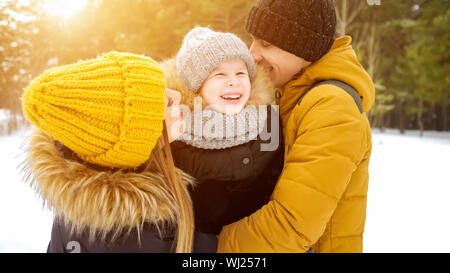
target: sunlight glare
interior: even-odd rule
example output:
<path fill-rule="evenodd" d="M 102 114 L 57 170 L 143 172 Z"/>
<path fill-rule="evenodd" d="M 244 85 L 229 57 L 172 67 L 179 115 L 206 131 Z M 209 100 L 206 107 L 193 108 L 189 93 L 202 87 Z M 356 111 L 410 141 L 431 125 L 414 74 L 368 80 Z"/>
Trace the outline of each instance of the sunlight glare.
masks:
<path fill-rule="evenodd" d="M 64 18 L 68 18 L 85 7 L 87 0 L 46 0 L 44 4 L 44 7 L 47 12 L 54 16 L 59 16 Z"/>

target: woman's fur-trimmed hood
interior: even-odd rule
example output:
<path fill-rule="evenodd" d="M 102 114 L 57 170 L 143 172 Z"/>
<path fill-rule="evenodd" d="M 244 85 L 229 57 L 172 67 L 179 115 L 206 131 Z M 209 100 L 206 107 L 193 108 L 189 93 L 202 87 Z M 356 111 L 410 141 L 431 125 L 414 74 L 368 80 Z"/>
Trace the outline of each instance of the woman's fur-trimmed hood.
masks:
<path fill-rule="evenodd" d="M 60 153 L 53 138 L 40 129 L 36 129 L 29 138 L 27 150 L 27 156 L 23 164 L 23 170 L 28 180 L 36 191 L 43 199 L 45 204 L 58 216 L 63 216 L 66 224 L 70 223 L 72 227 L 72 232 L 81 233 L 87 229 L 91 238 L 100 235 L 104 240 L 107 235 L 113 238 L 120 235 L 122 231 L 129 232 L 136 228 L 138 233 L 146 222 L 157 226 L 165 224 L 176 224 L 178 208 L 174 198 L 170 192 L 163 176 L 146 170 L 139 173 L 135 172 L 115 171 L 101 171 L 91 168 L 84 164 L 64 158 Z M 192 183 L 192 179 L 180 171 L 186 186 Z"/>
<path fill-rule="evenodd" d="M 276 90 L 268 74 L 261 65 L 256 64 L 255 69 L 255 75 L 251 83 L 250 97 L 246 105 L 269 105 L 274 103 Z M 167 88 L 179 91 L 182 95 L 181 104 L 188 106 L 192 111 L 194 108 L 194 98 L 201 95 L 199 93 L 195 93 L 189 90 L 182 82 L 177 74 L 176 65 L 176 57 L 174 57 L 159 63 L 165 74 L 165 79 Z"/>

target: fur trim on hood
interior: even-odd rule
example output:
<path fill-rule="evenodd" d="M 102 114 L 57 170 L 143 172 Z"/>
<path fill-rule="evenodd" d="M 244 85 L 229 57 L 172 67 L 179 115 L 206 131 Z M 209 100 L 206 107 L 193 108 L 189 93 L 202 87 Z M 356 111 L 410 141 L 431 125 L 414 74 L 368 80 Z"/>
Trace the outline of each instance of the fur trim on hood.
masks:
<path fill-rule="evenodd" d="M 104 239 L 110 236 L 114 239 L 123 232 L 129 232 L 136 228 L 138 235 L 144 224 L 154 224 L 158 227 L 165 224 L 176 224 L 178 207 L 162 175 L 145 170 L 140 173 L 135 172 L 94 170 L 86 165 L 63 157 L 57 148 L 54 139 L 42 130 L 36 129 L 29 138 L 27 150 L 27 156 L 23 164 L 23 170 L 29 183 L 43 199 L 45 204 L 58 216 L 63 216 L 66 224 L 71 223 L 71 232 L 80 233 L 87 229 L 91 239 L 99 235 Z M 192 178 L 177 169 L 187 186 L 193 183 Z"/>
<path fill-rule="evenodd" d="M 269 105 L 274 103 L 276 90 L 268 74 L 261 65 L 256 64 L 255 69 L 255 75 L 251 83 L 251 90 L 249 99 L 246 105 Z M 191 110 L 194 108 L 194 98 L 201 95 L 200 94 L 192 92 L 184 85 L 177 74 L 176 65 L 176 56 L 160 63 L 160 65 L 165 74 L 165 79 L 167 88 L 179 91 L 182 95 L 181 105 L 182 104 L 189 106 Z"/>

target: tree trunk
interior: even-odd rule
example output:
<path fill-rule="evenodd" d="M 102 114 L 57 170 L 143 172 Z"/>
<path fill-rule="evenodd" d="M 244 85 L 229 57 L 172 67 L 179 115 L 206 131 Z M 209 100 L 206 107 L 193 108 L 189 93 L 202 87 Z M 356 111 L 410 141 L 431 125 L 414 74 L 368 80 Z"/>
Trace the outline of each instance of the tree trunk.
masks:
<path fill-rule="evenodd" d="M 340 0 L 340 3 L 337 14 L 338 16 L 337 36 L 343 36 L 346 34 L 347 18 L 347 0 Z"/>
<path fill-rule="evenodd" d="M 398 104 L 398 127 L 399 129 L 401 134 L 404 134 L 405 132 L 405 117 L 403 109 L 404 100 L 400 100 Z"/>
<path fill-rule="evenodd" d="M 380 125 L 379 126 L 381 131 L 384 132 L 385 130 L 384 118 L 385 114 L 384 113 L 380 113 L 379 118 L 380 118 L 379 123 Z"/>
<path fill-rule="evenodd" d="M 439 125 L 438 127 L 437 114 L 438 108 L 436 104 L 434 102 L 430 104 L 430 107 L 429 111 L 431 116 L 431 120 L 430 129 L 433 130 L 438 130 Z"/>
<path fill-rule="evenodd" d="M 422 99 L 419 99 L 419 109 L 417 117 L 418 126 L 420 131 L 420 135 L 421 137 L 423 136 L 424 128 L 423 122 L 422 120 L 424 105 L 423 105 L 424 103 Z"/>
<path fill-rule="evenodd" d="M 449 111 L 448 113 L 449 107 L 449 106 L 450 105 L 446 104 L 444 105 L 443 105 L 441 110 L 442 116 L 442 125 L 443 131 L 448 131 L 449 129 L 448 125 L 450 118 Z"/>
<path fill-rule="evenodd" d="M 386 122 L 386 127 L 389 128 L 395 128 L 395 125 L 393 121 L 395 119 L 393 119 L 395 115 L 395 111 L 391 111 L 387 113 Z"/>
<path fill-rule="evenodd" d="M 430 105 L 428 111 L 426 111 L 426 117 L 424 118 L 425 120 L 425 126 L 426 128 L 430 128 L 432 131 L 434 128 L 433 120 L 434 108 L 435 108 L 432 102 L 428 104 Z"/>
<path fill-rule="evenodd" d="M 336 34 L 338 38 L 339 37 L 345 35 L 346 35 L 348 26 L 355 20 L 357 16 L 361 11 L 365 4 L 365 1 L 357 0 L 358 1 L 344 0 L 335 0 L 336 11 L 337 15 L 337 21 L 338 21 Z"/>

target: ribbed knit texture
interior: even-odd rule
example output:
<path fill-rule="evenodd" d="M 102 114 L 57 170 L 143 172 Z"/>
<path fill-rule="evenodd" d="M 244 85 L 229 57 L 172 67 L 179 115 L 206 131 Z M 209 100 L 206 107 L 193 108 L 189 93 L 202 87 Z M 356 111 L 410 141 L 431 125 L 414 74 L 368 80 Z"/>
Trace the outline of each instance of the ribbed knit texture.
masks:
<path fill-rule="evenodd" d="M 250 80 L 254 77 L 255 67 L 254 62 L 249 50 L 245 43 L 235 35 L 231 33 L 224 33 L 212 31 L 211 29 L 202 27 L 196 27 L 185 36 L 183 44 L 177 55 L 177 72 L 183 84 L 187 86 L 190 91 L 197 92 L 212 70 L 226 60 L 234 58 L 240 58 L 247 64 Z"/>
<path fill-rule="evenodd" d="M 136 167 L 148 160 L 151 152 L 162 133 L 164 117 L 165 95 L 165 85 L 163 72 L 155 61 L 150 58 L 126 53 L 111 52 L 95 59 L 80 62 L 51 69 L 32 81 L 25 91 L 23 98 L 23 111 L 30 122 L 34 124 L 75 152 L 84 161 L 103 166 L 118 168 L 125 168 Z"/>
<path fill-rule="evenodd" d="M 329 51 L 334 41 L 334 37 L 336 29 L 336 11 L 332 0 L 260 0 L 250 11 L 246 21 L 246 31 L 257 38 L 264 40 L 307 61 L 314 62 L 318 60 Z"/>
<path fill-rule="evenodd" d="M 267 116 L 260 116 L 257 108 L 252 106 L 248 106 L 237 114 L 233 115 L 228 115 L 212 110 L 207 109 L 199 112 L 183 112 L 186 119 L 186 128 L 183 134 L 177 140 L 181 141 L 196 148 L 207 149 L 224 149 L 240 145 L 255 140 L 262 131 L 267 121 Z"/>

